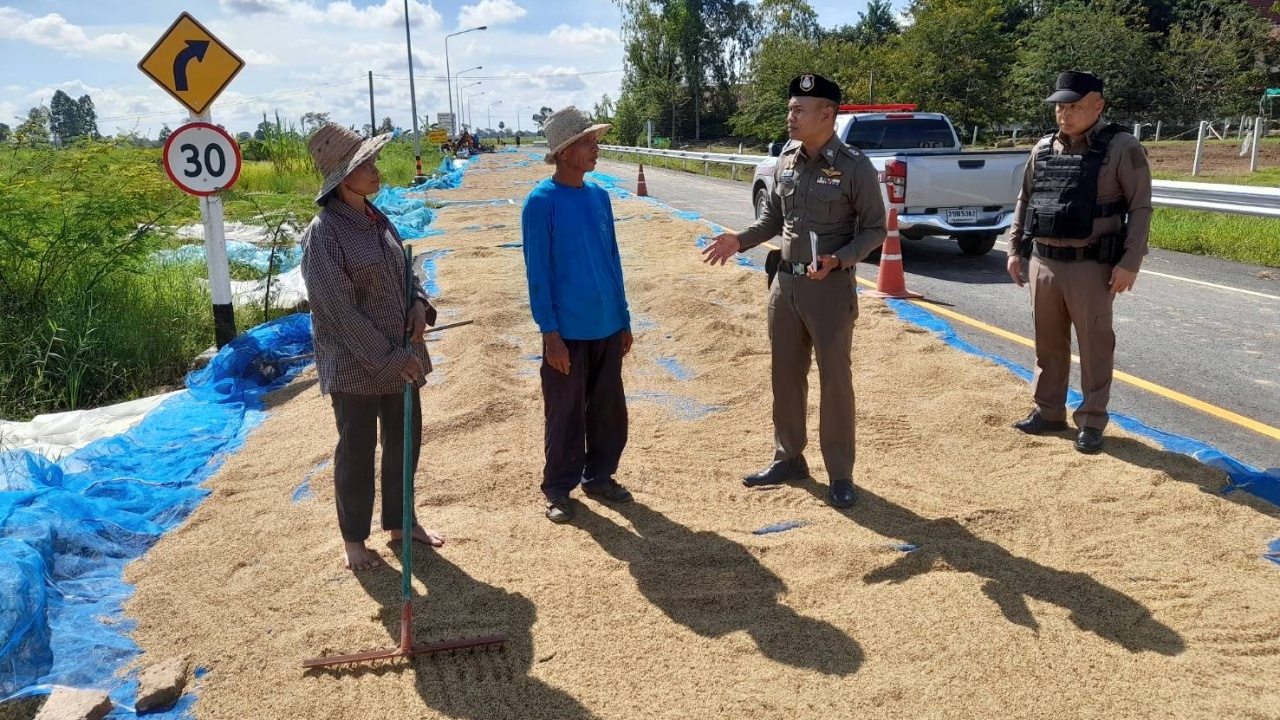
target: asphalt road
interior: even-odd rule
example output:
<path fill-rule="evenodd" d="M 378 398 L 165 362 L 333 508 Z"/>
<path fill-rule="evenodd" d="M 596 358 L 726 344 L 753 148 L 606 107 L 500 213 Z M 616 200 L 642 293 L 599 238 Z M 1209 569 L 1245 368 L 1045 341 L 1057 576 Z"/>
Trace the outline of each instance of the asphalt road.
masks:
<path fill-rule="evenodd" d="M 1109 409 L 1135 417 L 1150 426 L 1205 442 L 1257 468 L 1280 468 L 1280 319 L 1280 270 L 1154 249 L 1146 259 L 1134 291 L 1117 298 L 1114 309 L 1117 338 L 1116 369 L 1158 387 L 1151 389 L 1116 379 Z M 1003 241 L 988 256 L 965 256 L 945 238 L 902 242 L 908 289 L 925 294 L 926 302 L 1029 340 L 1033 335 L 1029 290 L 1015 286 L 1006 273 Z M 744 228 L 754 219 L 748 184 L 646 166 L 649 195 L 675 208 L 699 213 L 706 219 L 732 229 Z M 945 318 L 962 338 L 987 352 L 1029 368 L 1035 363 L 1031 347 L 952 318 Z M 636 165 L 601 160 L 597 171 L 616 177 L 620 186 L 635 191 Z M 878 268 L 864 263 L 857 272 L 874 282 Z M 1168 390 L 1202 403 L 1199 408 L 1169 397 Z M 1079 387 L 1078 366 L 1071 385 Z"/>

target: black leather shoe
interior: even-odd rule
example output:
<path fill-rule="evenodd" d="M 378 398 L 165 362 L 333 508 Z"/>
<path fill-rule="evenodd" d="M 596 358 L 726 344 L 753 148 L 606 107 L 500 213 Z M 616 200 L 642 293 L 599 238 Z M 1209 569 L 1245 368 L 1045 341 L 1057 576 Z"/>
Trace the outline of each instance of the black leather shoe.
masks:
<path fill-rule="evenodd" d="M 1079 452 L 1087 454 L 1097 454 L 1103 449 L 1104 443 L 1101 429 L 1087 427 L 1080 430 L 1075 443 L 1075 447 Z"/>
<path fill-rule="evenodd" d="M 546 506 L 545 514 L 548 519 L 555 523 L 560 524 L 568 523 L 572 520 L 575 514 L 575 509 L 572 500 L 567 497 L 551 499 L 547 501 Z"/>
<path fill-rule="evenodd" d="M 633 501 L 632 493 L 612 478 L 607 478 L 600 480 L 583 483 L 582 487 L 584 494 L 594 499 L 615 503 L 624 503 Z"/>
<path fill-rule="evenodd" d="M 809 469 L 802 455 L 789 460 L 775 461 L 765 468 L 755 473 L 750 474 L 744 477 L 743 484 L 748 487 L 780 484 L 810 478 Z"/>
<path fill-rule="evenodd" d="M 842 479 L 838 480 L 832 480 L 827 498 L 827 503 L 831 506 L 838 509 L 848 508 L 854 505 L 856 500 L 856 492 L 852 481 L 847 479 Z"/>
<path fill-rule="evenodd" d="M 1013 424 L 1013 428 L 1030 435 L 1040 435 L 1051 432 L 1060 432 L 1068 430 L 1068 424 L 1064 421 L 1048 421 L 1041 416 L 1038 410 L 1031 412 L 1027 417 Z"/>

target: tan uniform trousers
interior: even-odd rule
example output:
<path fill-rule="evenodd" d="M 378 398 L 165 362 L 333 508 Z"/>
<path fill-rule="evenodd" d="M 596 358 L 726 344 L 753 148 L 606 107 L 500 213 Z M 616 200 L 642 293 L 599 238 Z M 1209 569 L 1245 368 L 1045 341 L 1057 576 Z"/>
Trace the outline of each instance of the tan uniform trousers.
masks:
<path fill-rule="evenodd" d="M 1071 367 L 1071 327 L 1075 328 L 1081 362 L 1081 386 L 1083 401 L 1073 416 L 1077 428 L 1105 429 L 1109 419 L 1107 409 L 1112 381 L 1115 343 L 1112 310 L 1114 295 L 1109 289 L 1112 266 L 1092 260 L 1070 262 L 1046 259 L 1033 254 L 1029 270 L 1035 332 L 1036 367 L 1033 382 L 1033 397 L 1040 414 L 1048 421 L 1063 421 L 1066 417 L 1066 403 Z"/>
<path fill-rule="evenodd" d="M 820 385 L 820 442 L 826 469 L 831 479 L 852 479 L 855 456 L 855 402 L 851 370 L 851 351 L 854 324 L 857 316 L 857 299 L 850 271 L 834 271 L 821 281 L 779 272 L 769 294 L 768 317 L 772 356 L 773 417 L 775 429 L 775 461 L 788 460 L 801 454 L 807 443 L 806 431 L 808 376 L 815 350 L 818 364 Z"/>

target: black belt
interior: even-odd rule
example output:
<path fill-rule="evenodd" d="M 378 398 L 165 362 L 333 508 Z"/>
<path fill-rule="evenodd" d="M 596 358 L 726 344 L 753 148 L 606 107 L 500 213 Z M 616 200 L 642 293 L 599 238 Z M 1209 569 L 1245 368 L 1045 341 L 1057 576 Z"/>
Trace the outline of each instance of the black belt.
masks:
<path fill-rule="evenodd" d="M 782 261 L 779 265 L 778 270 L 779 272 L 796 276 L 805 276 L 810 270 L 810 266 L 805 263 Z M 847 268 L 842 267 L 838 270 L 847 270 Z"/>
<path fill-rule="evenodd" d="M 1069 262 L 1091 260 L 1098 261 L 1100 244 L 1096 243 L 1085 247 L 1055 247 L 1036 242 L 1034 245 L 1036 254 L 1043 258 L 1052 260 Z"/>

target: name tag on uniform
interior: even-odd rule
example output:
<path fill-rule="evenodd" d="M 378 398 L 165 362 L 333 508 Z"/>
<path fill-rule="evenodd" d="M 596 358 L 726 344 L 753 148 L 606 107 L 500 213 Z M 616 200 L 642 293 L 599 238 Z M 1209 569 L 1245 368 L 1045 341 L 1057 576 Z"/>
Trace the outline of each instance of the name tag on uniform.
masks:
<path fill-rule="evenodd" d="M 781 182 L 790 184 L 794 182 L 794 170 L 788 169 L 783 172 L 780 177 Z"/>

